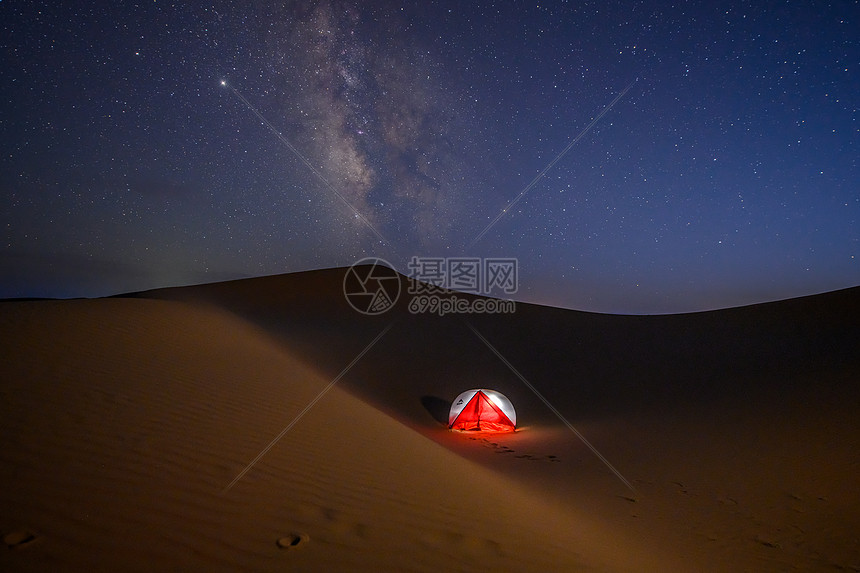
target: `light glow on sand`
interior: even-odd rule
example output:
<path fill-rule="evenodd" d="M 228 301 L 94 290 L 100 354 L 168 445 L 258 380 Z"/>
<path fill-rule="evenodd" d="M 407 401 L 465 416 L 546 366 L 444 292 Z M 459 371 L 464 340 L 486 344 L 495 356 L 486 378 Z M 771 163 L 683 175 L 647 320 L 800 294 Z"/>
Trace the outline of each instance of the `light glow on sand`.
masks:
<path fill-rule="evenodd" d="M 467 324 L 472 331 L 534 394 L 552 411 L 554 415 L 590 449 L 606 467 L 612 471 L 632 492 L 637 493 L 636 489 L 632 485 L 576 428 L 522 375 L 474 326 L 467 322 Z"/>

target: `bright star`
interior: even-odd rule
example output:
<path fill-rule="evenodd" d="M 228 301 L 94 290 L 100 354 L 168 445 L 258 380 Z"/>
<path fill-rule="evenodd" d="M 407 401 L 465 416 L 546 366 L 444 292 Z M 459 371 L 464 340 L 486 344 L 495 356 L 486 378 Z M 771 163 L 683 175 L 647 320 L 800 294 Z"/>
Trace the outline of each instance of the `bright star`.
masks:
<path fill-rule="evenodd" d="M 226 80 L 221 80 L 220 82 L 221 86 L 226 86 L 227 84 Z"/>

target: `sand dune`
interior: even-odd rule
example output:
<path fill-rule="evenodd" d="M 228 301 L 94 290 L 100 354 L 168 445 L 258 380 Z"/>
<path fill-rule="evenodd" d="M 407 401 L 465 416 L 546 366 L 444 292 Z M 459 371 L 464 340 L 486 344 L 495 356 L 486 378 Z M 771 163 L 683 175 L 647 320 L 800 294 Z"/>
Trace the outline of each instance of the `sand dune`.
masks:
<path fill-rule="evenodd" d="M 0 571 L 80 570 L 517 571 L 711 571 L 860 570 L 860 497 L 855 489 L 860 460 L 858 404 L 860 289 L 752 307 L 679 316 L 617 317 L 522 305 L 510 316 L 412 316 L 403 305 L 380 317 L 365 317 L 350 310 L 341 295 L 342 269 L 142 293 L 132 298 L 71 301 L 8 302 L 0 304 L 0 429 L 0 534 L 9 550 L 0 552 Z M 496 388 L 514 400 L 522 428 L 513 435 L 448 433 L 439 420 L 453 395 L 476 385 Z M 474 335 L 471 324 L 584 435 L 635 489 L 630 490 Z M 243 470 L 385 328 L 385 334 L 345 376 L 231 486 Z"/>

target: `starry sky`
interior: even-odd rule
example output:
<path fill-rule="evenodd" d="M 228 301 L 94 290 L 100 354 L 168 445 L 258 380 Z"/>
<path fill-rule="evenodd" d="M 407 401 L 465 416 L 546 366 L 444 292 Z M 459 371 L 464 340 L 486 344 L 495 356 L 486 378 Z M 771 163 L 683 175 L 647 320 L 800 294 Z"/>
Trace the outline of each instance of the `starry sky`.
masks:
<path fill-rule="evenodd" d="M 860 31 L 859 2 L 432 2 L 162 2 L 0 1 L 0 297 L 100 296 L 150 288 L 349 265 L 364 257 L 381 257 L 405 274 L 410 257 L 510 257 L 518 259 L 519 300 L 592 311 L 641 314 L 696 311 L 804 295 L 860 284 Z"/>

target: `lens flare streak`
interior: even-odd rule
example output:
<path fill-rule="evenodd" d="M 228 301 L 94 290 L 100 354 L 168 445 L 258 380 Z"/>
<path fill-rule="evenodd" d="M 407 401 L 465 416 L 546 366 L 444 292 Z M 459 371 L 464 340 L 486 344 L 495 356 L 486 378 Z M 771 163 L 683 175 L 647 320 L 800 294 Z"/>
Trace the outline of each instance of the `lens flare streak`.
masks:
<path fill-rule="evenodd" d="M 543 176 L 580 140 L 597 124 L 604 115 L 610 111 L 613 107 L 632 87 L 638 80 L 638 77 L 629 84 L 571 141 L 568 144 L 544 169 L 538 173 L 526 187 L 510 202 L 501 211 L 468 245 L 469 249 L 476 244 L 496 223 L 516 205 L 528 191 L 532 189 Z"/>
<path fill-rule="evenodd" d="M 269 130 L 298 158 L 302 161 L 315 176 L 354 213 L 355 217 L 361 220 L 377 237 L 383 243 L 388 244 L 387 240 L 356 207 L 355 207 L 315 168 L 307 158 L 303 156 L 277 128 L 260 112 L 234 87 L 228 84 L 226 80 L 221 80 L 220 85 L 229 89 L 263 124 Z"/>

